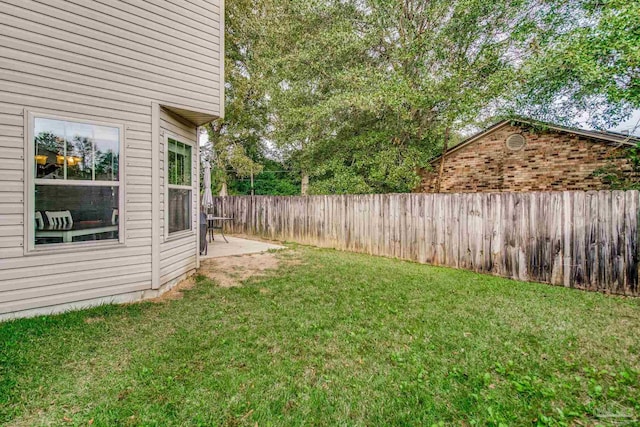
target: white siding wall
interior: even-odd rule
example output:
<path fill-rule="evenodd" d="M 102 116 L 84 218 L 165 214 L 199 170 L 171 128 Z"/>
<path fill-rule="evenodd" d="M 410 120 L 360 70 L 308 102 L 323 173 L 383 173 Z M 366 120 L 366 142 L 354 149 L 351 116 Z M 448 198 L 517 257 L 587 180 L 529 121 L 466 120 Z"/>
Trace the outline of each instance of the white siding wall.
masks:
<path fill-rule="evenodd" d="M 212 116 L 222 114 L 220 91 L 222 67 L 220 50 L 221 0 L 0 0 L 0 319 L 9 313 L 137 292 L 151 288 L 152 120 L 152 101 Z M 125 129 L 125 211 L 121 218 L 125 223 L 126 245 L 92 250 L 24 254 L 24 187 L 25 183 L 24 156 L 24 109 L 73 118 L 123 124 Z M 161 243 L 161 284 L 195 269 L 195 237 Z M 195 139 L 195 126 L 162 112 L 161 128 Z M 161 199 L 164 191 L 164 176 L 162 172 Z"/>
<path fill-rule="evenodd" d="M 118 101 L 133 98 L 152 99 L 163 104 L 181 106 L 186 109 L 220 115 L 222 110 L 220 105 L 221 41 L 221 13 L 220 0 L 152 0 L 145 2 L 137 0 L 0 0 L 0 62 L 2 69 L 2 89 L 12 93 L 13 82 L 41 88 L 43 95 L 54 95 L 46 89 L 55 89 L 80 95 L 97 96 Z"/>
<path fill-rule="evenodd" d="M 160 248 L 160 284 L 163 285 L 194 271 L 196 267 L 197 229 L 197 221 L 199 189 L 196 168 L 193 168 L 192 179 L 193 184 L 192 195 L 192 224 L 194 228 L 194 232 L 186 236 L 175 238 L 170 236 L 165 239 L 165 217 L 166 213 L 165 196 L 166 176 L 165 171 L 166 151 L 165 142 L 167 135 L 182 142 L 195 144 L 192 153 L 192 165 L 196 165 L 198 160 L 197 153 L 198 142 L 195 128 L 162 108 L 160 116 L 160 125 L 163 136 L 160 148 L 160 167 L 161 191 L 160 204 L 161 210 L 160 219 L 161 229 L 160 234 L 162 241 Z"/>

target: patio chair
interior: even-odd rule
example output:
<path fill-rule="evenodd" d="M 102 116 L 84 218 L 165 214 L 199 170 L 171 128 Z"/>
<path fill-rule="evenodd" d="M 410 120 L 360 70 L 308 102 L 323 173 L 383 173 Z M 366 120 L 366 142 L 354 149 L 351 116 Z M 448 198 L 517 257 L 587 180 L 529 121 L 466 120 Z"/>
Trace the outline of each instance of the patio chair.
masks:
<path fill-rule="evenodd" d="M 119 223 L 119 209 L 117 208 L 113 208 L 115 209 L 112 209 L 111 221 L 111 225 L 118 225 Z M 117 238 L 118 231 L 114 231 L 110 233 L 111 238 Z"/>
<path fill-rule="evenodd" d="M 49 211 L 45 211 L 45 214 L 49 223 L 50 227 L 55 229 L 64 228 L 69 228 L 73 226 L 73 220 L 70 211 L 66 210 L 67 211 L 55 211 L 51 212 Z"/>
<path fill-rule="evenodd" d="M 35 214 L 35 220 L 36 230 L 42 230 L 44 227 L 44 220 L 41 212 L 40 211 L 36 211 Z"/>
<path fill-rule="evenodd" d="M 200 216 L 199 224 L 200 230 L 199 228 L 200 236 L 200 255 L 208 255 L 208 249 L 207 232 L 208 226 L 207 215 L 203 212 L 201 212 L 199 218 Z"/>

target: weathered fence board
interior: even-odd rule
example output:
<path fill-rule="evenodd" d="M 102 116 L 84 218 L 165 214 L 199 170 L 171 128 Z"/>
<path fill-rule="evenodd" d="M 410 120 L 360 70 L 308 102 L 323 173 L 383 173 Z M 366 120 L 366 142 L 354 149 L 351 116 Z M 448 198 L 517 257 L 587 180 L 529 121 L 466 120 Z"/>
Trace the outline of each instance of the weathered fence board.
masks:
<path fill-rule="evenodd" d="M 292 197 L 266 196 L 243 196 L 216 198 L 214 210 L 217 214 L 234 217 L 229 232 L 391 257 L 488 273 L 524 281 L 536 281 L 576 288 L 630 295 L 640 295 L 638 283 L 638 213 L 640 201 L 639 191 L 595 191 L 589 192 L 488 193 L 447 194 L 393 194 Z"/>

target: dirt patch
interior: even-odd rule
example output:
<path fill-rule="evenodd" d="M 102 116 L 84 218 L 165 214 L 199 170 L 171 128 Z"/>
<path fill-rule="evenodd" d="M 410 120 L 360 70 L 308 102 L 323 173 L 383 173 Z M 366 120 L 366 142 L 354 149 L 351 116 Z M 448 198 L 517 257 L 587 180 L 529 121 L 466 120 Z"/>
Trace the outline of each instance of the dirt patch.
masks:
<path fill-rule="evenodd" d="M 265 253 L 209 259 L 202 263 L 199 273 L 213 280 L 221 287 L 229 287 L 240 286 L 243 281 L 253 277 L 266 275 L 268 271 L 275 270 L 284 263 L 291 265 L 300 261 L 298 259 L 288 257 L 286 259 L 275 252 L 265 252 Z"/>
<path fill-rule="evenodd" d="M 248 255 L 214 258 L 201 260 L 201 266 L 198 273 L 210 278 L 218 285 L 222 287 L 231 287 L 240 286 L 242 282 L 252 277 L 264 276 L 282 265 L 297 265 L 301 262 L 296 253 L 289 251 L 273 251 Z M 184 290 L 192 289 L 196 285 L 195 275 L 184 280 L 160 296 L 148 301 L 159 303 L 182 299 Z M 261 288 L 260 292 L 264 294 L 269 293 L 269 289 Z M 88 324 L 95 320 L 87 319 Z"/>
<path fill-rule="evenodd" d="M 163 302 L 182 299 L 183 295 L 182 291 L 192 289 L 195 285 L 195 280 L 193 276 L 184 280 L 176 285 L 170 290 L 164 293 L 158 297 L 150 300 L 150 301 L 155 302 Z"/>

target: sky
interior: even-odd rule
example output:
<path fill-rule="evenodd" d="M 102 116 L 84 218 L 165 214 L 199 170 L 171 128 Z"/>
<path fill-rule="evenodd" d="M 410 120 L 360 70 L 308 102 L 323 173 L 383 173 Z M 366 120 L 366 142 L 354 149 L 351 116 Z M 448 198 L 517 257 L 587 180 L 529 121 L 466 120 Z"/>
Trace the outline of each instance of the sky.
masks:
<path fill-rule="evenodd" d="M 631 117 L 626 121 L 613 128 L 607 130 L 619 132 L 623 132 L 628 131 L 635 135 L 640 136 L 640 108 L 639 110 L 635 110 Z"/>
<path fill-rule="evenodd" d="M 631 132 L 633 135 L 640 136 L 640 109 L 634 111 L 630 118 L 616 126 L 606 130 L 625 133 L 627 131 Z M 206 132 L 200 135 L 200 146 L 206 144 L 208 135 L 207 137 Z M 585 125 L 585 129 L 589 129 L 589 127 Z"/>

